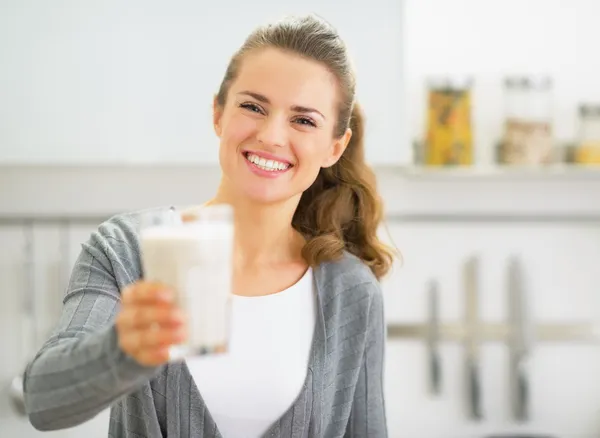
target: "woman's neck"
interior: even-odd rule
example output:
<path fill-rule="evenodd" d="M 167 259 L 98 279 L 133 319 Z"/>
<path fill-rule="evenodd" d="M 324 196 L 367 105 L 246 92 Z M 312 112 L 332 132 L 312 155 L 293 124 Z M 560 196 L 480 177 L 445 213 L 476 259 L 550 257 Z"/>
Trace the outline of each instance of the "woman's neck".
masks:
<path fill-rule="evenodd" d="M 301 252 L 305 242 L 304 238 L 292 226 L 292 219 L 299 200 L 291 199 L 283 203 L 271 204 L 259 204 L 244 197 L 223 196 L 221 192 L 205 205 L 224 203 L 233 205 L 235 213 L 235 265 L 240 268 L 284 264 L 301 260 Z"/>

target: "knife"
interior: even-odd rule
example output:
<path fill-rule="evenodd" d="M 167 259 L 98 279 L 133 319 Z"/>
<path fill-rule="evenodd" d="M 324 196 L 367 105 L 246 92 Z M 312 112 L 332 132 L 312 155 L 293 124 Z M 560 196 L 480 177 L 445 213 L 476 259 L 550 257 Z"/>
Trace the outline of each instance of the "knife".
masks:
<path fill-rule="evenodd" d="M 429 316 L 427 338 L 427 343 L 429 360 L 430 383 L 433 394 L 438 395 L 441 393 L 441 363 L 439 349 L 439 308 L 438 304 L 439 300 L 438 289 L 438 285 L 437 281 L 433 280 L 428 283 L 428 292 Z"/>
<path fill-rule="evenodd" d="M 478 259 L 475 257 L 468 259 L 465 265 L 464 277 L 465 295 L 465 311 L 466 335 L 465 340 L 466 346 L 467 397 L 469 401 L 470 415 L 472 419 L 478 421 L 483 419 L 479 368 L 478 309 L 479 305 L 477 288 L 478 284 Z"/>
<path fill-rule="evenodd" d="M 529 362 L 533 340 L 533 328 L 529 311 L 531 307 L 524 287 L 522 266 L 517 257 L 512 257 L 509 263 L 508 295 L 509 303 L 509 316 L 512 328 L 510 342 L 510 362 L 512 382 L 512 394 L 514 413 L 515 418 L 519 421 L 527 421 L 529 417 Z"/>

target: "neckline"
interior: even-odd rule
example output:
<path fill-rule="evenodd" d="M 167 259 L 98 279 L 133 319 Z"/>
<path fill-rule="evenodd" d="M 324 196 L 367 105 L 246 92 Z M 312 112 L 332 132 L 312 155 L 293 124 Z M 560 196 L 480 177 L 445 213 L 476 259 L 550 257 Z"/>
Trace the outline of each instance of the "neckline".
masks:
<path fill-rule="evenodd" d="M 312 267 L 309 266 L 300 278 L 294 283 L 281 291 L 269 294 L 252 296 L 232 294 L 233 300 L 246 302 L 253 301 L 263 301 L 275 299 L 285 296 L 289 295 L 298 290 L 304 283 L 308 281 L 310 277 L 314 277 L 312 270 Z"/>
<path fill-rule="evenodd" d="M 308 385 L 312 376 L 313 380 L 313 388 L 316 386 L 314 380 L 315 374 L 312 370 L 316 367 L 321 367 L 325 356 L 324 347 L 319 346 L 324 339 L 325 325 L 322 303 L 323 298 L 318 277 L 321 269 L 318 265 L 314 270 L 312 277 L 314 286 L 313 291 L 317 305 L 317 309 L 314 333 L 311 343 L 310 356 L 310 360 L 306 370 L 306 375 L 303 384 L 302 389 L 286 411 L 270 425 L 262 435 L 261 438 L 274 436 L 277 431 L 282 420 L 293 414 L 295 408 L 308 389 Z M 215 425 L 215 431 L 219 437 L 223 436 L 215 421 L 190 373 L 187 363 L 183 360 L 182 365 L 192 384 L 191 390 L 195 392 L 201 402 L 204 406 L 205 414 L 212 420 Z M 318 397 L 313 397 L 313 402 L 318 401 Z M 320 431 L 320 425 L 317 425 L 317 431 Z M 306 419 L 310 422 L 310 416 Z"/>

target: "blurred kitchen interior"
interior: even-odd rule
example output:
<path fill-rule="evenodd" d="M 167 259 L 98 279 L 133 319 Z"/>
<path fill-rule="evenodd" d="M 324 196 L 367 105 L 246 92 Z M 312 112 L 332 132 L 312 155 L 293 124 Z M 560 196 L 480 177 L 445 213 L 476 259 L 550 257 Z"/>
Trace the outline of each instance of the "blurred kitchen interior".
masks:
<path fill-rule="evenodd" d="M 0 437 L 105 437 L 109 418 L 106 413 L 76 429 L 40 434 L 21 417 L 11 383 L 54 325 L 71 268 L 82 243 L 103 219 L 119 212 L 152 206 L 201 202 L 211 195 L 218 180 L 217 147 L 210 120 L 211 102 L 229 57 L 255 25 L 289 13 L 316 12 L 336 24 L 355 58 L 359 98 L 367 115 L 367 158 L 376 168 L 387 211 L 387 232 L 404 257 L 384 283 L 388 329 L 386 392 L 390 437 L 451 438 L 501 436 L 600 437 L 600 331 L 593 328 L 600 323 L 600 155 L 600 64 L 597 59 L 599 0 L 354 0 L 222 2 L 131 0 L 124 2 L 1 0 L 0 5 L 0 276 L 2 280 L 0 315 Z"/>

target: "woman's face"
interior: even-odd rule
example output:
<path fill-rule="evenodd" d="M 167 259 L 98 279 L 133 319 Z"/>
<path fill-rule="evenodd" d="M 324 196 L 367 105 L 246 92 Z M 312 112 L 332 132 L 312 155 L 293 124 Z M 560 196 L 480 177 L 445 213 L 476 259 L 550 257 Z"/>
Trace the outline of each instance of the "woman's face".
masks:
<path fill-rule="evenodd" d="M 333 165 L 342 154 L 351 136 L 350 129 L 340 138 L 334 138 L 334 128 L 336 123 L 338 95 L 336 78 L 321 64 L 275 49 L 265 49 L 249 53 L 243 59 L 237 77 L 231 84 L 224 109 L 215 104 L 214 113 L 215 130 L 220 139 L 220 162 L 226 182 L 227 189 L 243 194 L 258 202 L 267 203 L 276 203 L 299 197 L 315 180 L 321 168 Z"/>

